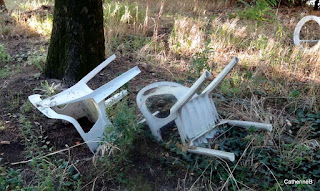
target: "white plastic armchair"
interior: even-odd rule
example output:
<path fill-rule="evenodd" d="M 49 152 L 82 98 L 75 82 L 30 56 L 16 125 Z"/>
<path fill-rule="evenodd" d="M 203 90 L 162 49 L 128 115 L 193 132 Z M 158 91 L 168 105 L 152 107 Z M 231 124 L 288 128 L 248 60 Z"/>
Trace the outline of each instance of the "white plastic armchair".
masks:
<path fill-rule="evenodd" d="M 316 43 L 320 41 L 318 40 L 304 40 L 300 39 L 300 33 L 303 26 L 306 23 L 313 20 L 314 21 L 318 23 L 318 24 L 320 28 L 320 17 L 312 15 L 310 15 L 302 18 L 297 24 L 294 31 L 294 35 L 293 41 L 294 39 L 294 44 L 303 48 L 303 45 L 302 47 L 301 42 L 304 43 Z"/>
<path fill-rule="evenodd" d="M 127 94 L 127 90 L 124 90 L 105 101 L 105 99 L 141 72 L 137 66 L 133 68 L 107 83 L 100 87 L 94 90 L 88 87 L 87 82 L 91 79 L 116 58 L 114 54 L 106 60 L 94 69 L 73 86 L 66 90 L 49 98 L 43 99 L 41 95 L 37 94 L 29 96 L 30 102 L 41 112 L 49 118 L 65 120 L 73 124 L 78 132 L 86 143 L 93 154 L 98 149 L 100 138 L 103 134 L 106 126 L 111 125 L 110 121 L 106 115 L 105 109 L 119 100 Z M 82 117 L 86 117 L 95 124 L 93 126 L 89 132 L 85 132 L 77 120 Z"/>
<path fill-rule="evenodd" d="M 217 86 L 221 82 L 234 66 L 238 62 L 238 58 L 234 58 L 210 84 L 204 89 L 200 95 L 196 94 L 203 84 L 210 76 L 209 72 L 205 71 L 199 79 L 189 88 L 179 86 L 181 92 L 177 89 L 173 95 L 177 98 L 177 102 L 170 108 L 170 115 L 166 118 L 158 118 L 149 111 L 145 103 L 146 100 L 155 94 L 160 95 L 160 94 L 169 93 L 171 88 L 167 86 L 161 86 L 161 82 L 149 85 L 141 90 L 138 94 L 137 99 L 137 103 L 140 110 L 146 119 L 146 121 L 154 136 L 156 136 L 158 140 L 161 140 L 160 129 L 163 125 L 168 123 L 172 120 L 175 120 L 176 125 L 177 125 L 181 140 L 183 144 L 188 146 L 188 152 L 205 155 L 223 158 L 231 161 L 235 161 L 235 156 L 233 153 L 206 148 L 198 147 L 201 143 L 208 143 L 206 138 L 212 138 L 217 131 L 217 127 L 224 124 L 248 128 L 253 127 L 265 130 L 272 131 L 272 124 L 233 120 L 226 120 L 220 119 L 212 98 L 212 92 Z M 152 87 L 157 87 L 157 89 L 152 89 Z"/>

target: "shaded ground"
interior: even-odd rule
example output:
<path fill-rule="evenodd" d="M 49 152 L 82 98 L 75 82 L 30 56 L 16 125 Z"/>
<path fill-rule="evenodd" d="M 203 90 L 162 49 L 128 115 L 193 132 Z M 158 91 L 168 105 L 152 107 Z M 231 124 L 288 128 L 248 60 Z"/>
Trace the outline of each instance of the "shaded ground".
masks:
<path fill-rule="evenodd" d="M 58 84 L 59 80 L 47 79 L 43 76 L 37 76 L 39 69 L 33 65 L 24 65 L 15 58 L 11 63 L 1 64 L 1 66 L 8 65 L 12 66 L 11 70 L 17 71 L 6 78 L 1 80 L 0 95 L 0 119 L 3 123 L 4 129 L 0 131 L 0 157 L 3 158 L 1 163 L 10 166 L 10 164 L 23 161 L 28 160 L 25 141 L 30 141 L 24 139 L 19 128 L 23 125 L 20 119 L 22 110 L 22 106 L 28 102 L 28 96 L 37 93 L 43 94 L 44 93 L 35 89 L 41 89 L 41 84 L 45 79 L 50 84 L 54 83 Z M 150 142 L 150 140 L 142 139 L 136 144 L 132 157 L 133 163 L 129 172 L 129 178 L 131 174 L 134 182 L 136 177 L 141 177 L 141 184 L 153 190 L 154 188 L 173 189 L 171 185 L 176 185 L 176 178 L 167 177 L 168 172 L 161 168 L 158 154 L 164 153 L 158 143 Z M 130 81 L 128 88 L 129 92 L 129 98 L 135 105 L 135 99 L 136 95 L 141 88 L 155 81 L 169 80 L 173 77 L 173 73 L 168 75 L 168 71 L 163 68 L 154 68 L 144 63 L 137 63 L 133 62 L 127 57 L 119 57 L 89 82 L 89 86 L 94 89 L 102 85 L 122 73 L 135 66 L 139 67 L 141 72 L 137 77 Z M 27 118 L 32 119 L 34 127 L 39 129 L 43 134 L 39 135 L 48 143 L 48 147 L 52 147 L 56 150 L 60 150 L 84 142 L 72 124 L 65 124 L 58 120 L 48 119 L 31 106 L 31 110 L 23 114 Z M 28 52 L 33 51 L 41 46 L 47 47 L 48 43 L 37 38 L 24 39 L 14 38 L 1 40 L 0 43 L 5 44 L 8 54 L 28 57 Z M 63 152 L 58 155 L 64 158 L 68 158 L 75 163 L 80 172 L 84 174 L 92 167 L 92 154 L 85 144 L 71 149 L 70 156 L 67 152 Z M 183 178 L 184 172 L 178 170 L 175 174 Z M 103 185 L 98 178 L 96 185 L 96 189 Z M 87 126 L 83 126 L 84 129 L 90 129 L 92 124 L 87 123 Z M 24 168 L 20 165 L 13 165 L 12 168 Z M 118 187 L 117 184 L 110 187 Z M 91 183 L 89 187 L 84 189 L 90 189 Z"/>

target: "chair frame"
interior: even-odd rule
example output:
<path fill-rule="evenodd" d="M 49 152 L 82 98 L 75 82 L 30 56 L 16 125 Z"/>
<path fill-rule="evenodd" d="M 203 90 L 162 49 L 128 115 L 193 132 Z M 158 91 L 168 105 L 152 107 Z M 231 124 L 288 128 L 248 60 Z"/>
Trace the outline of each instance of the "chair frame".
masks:
<path fill-rule="evenodd" d="M 295 28 L 293 38 L 295 46 L 296 45 L 300 47 L 300 48 L 304 48 L 303 47 L 300 42 L 313 43 L 319 42 L 319 40 L 301 40 L 300 37 L 300 33 L 303 26 L 307 22 L 312 20 L 318 23 L 318 24 L 320 28 L 320 17 L 315 16 L 311 15 L 310 15 L 302 18 L 297 24 Z"/>
<path fill-rule="evenodd" d="M 89 80 L 90 80 L 110 63 L 117 57 L 112 55 L 89 73 L 73 86 L 51 97 L 44 99 L 38 94 L 31 95 L 28 97 L 31 103 L 42 113 L 49 118 L 65 120 L 73 124 L 76 129 L 88 146 L 94 154 L 99 146 L 100 138 L 103 134 L 106 126 L 112 125 L 105 113 L 107 108 L 123 98 L 127 93 L 126 89 L 106 100 L 105 99 L 141 72 L 137 66 L 133 68 L 93 91 L 87 84 Z M 85 132 L 77 120 L 78 119 L 85 116 L 88 117 L 90 121 L 95 122 L 89 132 Z M 57 107 L 62 105 L 62 108 Z"/>
<path fill-rule="evenodd" d="M 199 147 L 197 146 L 198 142 L 202 143 L 206 143 L 206 139 L 214 134 L 217 129 L 216 127 L 227 124 L 233 126 L 248 128 L 253 127 L 257 129 L 272 131 L 272 126 L 271 124 L 246 121 L 232 120 L 220 119 L 212 98 L 212 92 L 219 84 L 236 64 L 239 60 L 235 57 L 221 72 L 202 92 L 200 95 L 196 93 L 211 75 L 208 71 L 205 71 L 197 81 L 189 88 L 177 84 L 172 82 L 158 82 L 148 85 L 139 92 L 137 96 L 137 103 L 138 107 L 144 116 L 149 127 L 152 133 L 158 140 L 162 140 L 160 129 L 165 125 L 174 120 L 178 128 L 181 140 L 183 144 L 188 146 L 188 152 L 205 155 L 227 159 L 231 161 L 235 161 L 235 156 L 233 153 L 206 148 Z M 169 86 L 174 84 L 181 88 L 180 92 L 175 92 L 174 96 L 177 98 L 177 102 L 170 108 L 170 115 L 165 118 L 158 118 L 148 110 L 145 102 L 150 96 L 165 94 L 171 91 Z M 207 115 L 207 120 L 200 121 L 202 116 L 199 116 L 198 110 L 202 110 L 201 115 Z M 154 91 L 150 94 L 147 94 L 148 91 Z M 200 130 L 200 132 L 195 132 L 195 130 Z M 199 102 L 200 98 L 203 103 Z M 154 88 L 161 88 L 158 90 Z M 202 112 L 204 111 L 208 114 Z"/>

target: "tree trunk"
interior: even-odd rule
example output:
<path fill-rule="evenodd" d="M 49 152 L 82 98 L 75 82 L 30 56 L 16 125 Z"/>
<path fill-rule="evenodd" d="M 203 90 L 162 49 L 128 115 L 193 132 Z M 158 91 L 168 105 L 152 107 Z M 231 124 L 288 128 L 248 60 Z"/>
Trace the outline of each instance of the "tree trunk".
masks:
<path fill-rule="evenodd" d="M 0 0 L 0 14 L 2 12 L 6 12 L 7 11 L 4 0 Z"/>
<path fill-rule="evenodd" d="M 315 0 L 314 10 L 319 10 L 319 0 Z"/>
<path fill-rule="evenodd" d="M 44 72 L 47 77 L 54 78 L 63 79 L 63 81 L 66 85 L 70 86 L 78 81 L 100 63 L 104 60 L 105 56 L 103 17 L 102 0 L 55 0 L 53 27 L 50 43 L 48 51 L 47 61 Z"/>

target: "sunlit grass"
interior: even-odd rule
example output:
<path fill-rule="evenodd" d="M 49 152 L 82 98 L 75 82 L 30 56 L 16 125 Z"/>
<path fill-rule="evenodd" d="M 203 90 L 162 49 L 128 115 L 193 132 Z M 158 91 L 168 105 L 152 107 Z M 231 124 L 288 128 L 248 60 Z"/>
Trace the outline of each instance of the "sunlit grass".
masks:
<path fill-rule="evenodd" d="M 15 20 L 18 25 L 24 26 L 25 30 L 29 35 L 38 34 L 49 39 L 51 34 L 53 21 L 52 19 L 52 15 L 48 15 L 44 17 L 40 17 L 42 16 L 36 14 L 36 13 L 31 15 L 29 19 L 28 17 L 27 20 L 24 15 L 15 12 L 11 14 L 13 15 L 12 16 Z"/>
<path fill-rule="evenodd" d="M 103 5 L 104 17 L 104 21 L 106 40 L 106 50 L 108 55 L 112 50 L 112 44 L 119 38 L 130 35 L 142 34 L 142 31 L 145 11 L 140 8 L 137 3 L 120 2 L 116 2 L 106 1 Z"/>
<path fill-rule="evenodd" d="M 0 15 L 0 35 L 3 35 L 3 37 L 25 37 L 39 35 L 46 38 L 49 38 L 51 33 L 53 17 L 48 10 L 52 9 L 49 7 L 42 8 L 43 5 L 53 5 L 53 1 L 43 1 L 39 0 L 35 1 L 27 0 L 29 1 L 10 1 L 6 2 L 10 14 L 4 14 Z"/>
<path fill-rule="evenodd" d="M 24 11 L 28 11 L 36 9 L 43 5 L 53 5 L 54 1 L 55 0 L 18 0 L 9 0 L 11 1 L 6 1 L 6 5 L 9 10 L 15 10 L 19 9 Z"/>
<path fill-rule="evenodd" d="M 207 22 L 185 17 L 181 17 L 183 18 L 177 18 L 175 19 L 173 29 L 170 36 L 169 41 L 169 45 L 170 51 L 171 51 L 178 54 L 190 55 L 194 53 L 198 52 L 204 49 L 205 47 L 205 31 L 206 23 Z"/>

